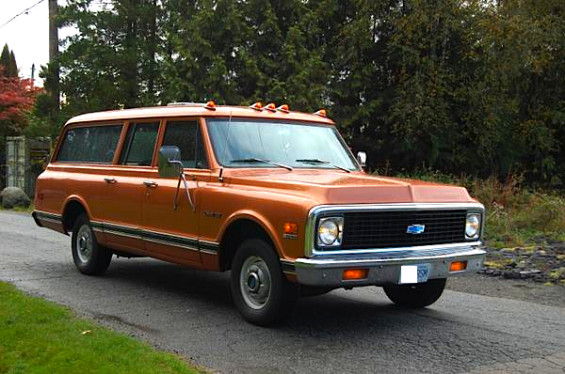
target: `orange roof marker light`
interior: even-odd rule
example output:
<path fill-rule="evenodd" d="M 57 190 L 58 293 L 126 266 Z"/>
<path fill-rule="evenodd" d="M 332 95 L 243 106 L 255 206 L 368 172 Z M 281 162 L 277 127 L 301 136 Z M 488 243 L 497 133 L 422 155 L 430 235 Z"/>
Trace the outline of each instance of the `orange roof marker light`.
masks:
<path fill-rule="evenodd" d="M 326 118 L 327 117 L 327 113 L 326 109 L 321 109 L 314 113 L 314 114 L 319 116 L 322 117 Z"/>
<path fill-rule="evenodd" d="M 212 110 L 216 110 L 216 103 L 213 101 L 211 100 L 209 101 L 203 106 L 207 109 Z"/>
<path fill-rule="evenodd" d="M 250 108 L 251 108 L 258 111 L 262 111 L 263 109 L 263 105 L 260 101 L 258 102 L 257 102 L 251 105 Z"/>
<path fill-rule="evenodd" d="M 289 113 L 290 111 L 289 105 L 285 104 L 282 105 L 276 108 L 276 110 L 284 113 Z"/>
<path fill-rule="evenodd" d="M 276 105 L 274 103 L 270 103 L 264 107 L 267 110 L 271 112 L 276 112 Z"/>

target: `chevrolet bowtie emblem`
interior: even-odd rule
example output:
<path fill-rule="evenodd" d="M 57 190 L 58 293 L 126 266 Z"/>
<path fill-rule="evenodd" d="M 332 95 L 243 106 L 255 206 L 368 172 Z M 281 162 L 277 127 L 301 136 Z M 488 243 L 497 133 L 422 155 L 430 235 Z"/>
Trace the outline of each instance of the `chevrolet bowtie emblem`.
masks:
<path fill-rule="evenodd" d="M 425 230 L 425 225 L 419 224 L 412 224 L 407 227 L 406 233 L 416 235 L 423 234 Z"/>

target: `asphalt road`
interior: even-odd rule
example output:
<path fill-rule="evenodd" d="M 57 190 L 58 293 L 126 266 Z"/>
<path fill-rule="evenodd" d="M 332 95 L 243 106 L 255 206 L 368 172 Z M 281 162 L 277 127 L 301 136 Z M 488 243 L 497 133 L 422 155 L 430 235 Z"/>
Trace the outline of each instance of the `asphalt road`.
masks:
<path fill-rule="evenodd" d="M 243 321 L 232 304 L 227 275 L 192 270 L 149 259 L 114 259 L 106 275 L 99 277 L 90 277 L 79 274 L 72 263 L 69 237 L 36 226 L 28 215 L 0 211 L 0 280 L 13 283 L 22 290 L 65 305 L 108 326 L 145 340 L 159 348 L 175 352 L 212 371 L 227 373 L 448 373 L 501 373 L 508 372 L 565 373 L 565 309 L 528 302 L 449 291 L 433 307 L 418 311 L 405 310 L 393 306 L 380 289 L 373 287 L 348 291 L 335 291 L 324 296 L 302 299 L 291 319 L 285 325 L 275 328 L 259 328 Z"/>

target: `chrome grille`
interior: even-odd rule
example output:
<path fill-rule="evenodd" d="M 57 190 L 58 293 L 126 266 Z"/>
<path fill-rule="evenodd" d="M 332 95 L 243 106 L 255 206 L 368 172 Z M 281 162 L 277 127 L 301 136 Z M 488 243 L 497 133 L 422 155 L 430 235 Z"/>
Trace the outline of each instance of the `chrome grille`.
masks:
<path fill-rule="evenodd" d="M 404 247 L 465 242 L 465 236 L 466 210 L 420 210 L 416 211 L 390 211 L 356 212 L 344 213 L 344 222 L 343 243 L 341 249 L 399 248 Z M 426 225 L 423 234 L 410 234 L 406 232 L 409 225 Z"/>

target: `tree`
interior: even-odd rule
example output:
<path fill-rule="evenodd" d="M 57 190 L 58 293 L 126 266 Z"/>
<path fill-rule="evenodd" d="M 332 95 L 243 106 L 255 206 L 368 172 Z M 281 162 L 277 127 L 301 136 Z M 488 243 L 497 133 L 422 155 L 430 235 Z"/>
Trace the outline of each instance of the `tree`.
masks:
<path fill-rule="evenodd" d="M 4 76 L 11 77 L 18 77 L 18 70 L 14 52 L 10 50 L 6 43 L 0 55 L 0 63 L 4 69 Z"/>
<path fill-rule="evenodd" d="M 33 86 L 33 82 L 29 79 L 20 79 L 17 77 L 4 76 L 4 67 L 0 65 L 0 136 L 19 135 L 28 124 L 27 113 L 32 108 L 39 89 Z"/>
<path fill-rule="evenodd" d="M 62 110 L 69 115 L 97 110 L 133 107 L 156 103 L 157 99 L 153 94 L 158 90 L 159 80 L 156 52 L 159 43 L 157 19 L 160 9 L 155 0 L 118 0 L 109 2 L 99 10 L 93 11 L 91 7 L 92 0 L 71 0 L 61 11 L 62 25 L 74 25 L 80 33 L 65 39 L 66 49 L 58 55 L 61 72 L 61 91 L 66 97 L 67 101 Z"/>
<path fill-rule="evenodd" d="M 257 100 L 290 104 L 292 109 L 310 111 L 325 106 L 355 150 L 369 151 L 370 168 L 397 171 L 414 171 L 421 168 L 433 168 L 447 172 L 504 178 L 511 172 L 525 174 L 528 183 L 565 188 L 565 37 L 565 3 L 548 0 L 508 0 L 502 1 L 468 0 L 312 0 L 167 0 L 69 0 L 61 12 L 62 25 L 74 25 L 80 32 L 64 41 L 66 47 L 57 60 L 61 67 L 61 90 L 65 98 L 61 116 L 56 118 L 39 98 L 34 113 L 62 124 L 64 118 L 83 112 L 185 101 L 203 102 L 212 98 L 220 103 L 248 105 Z M 54 80 L 47 67 L 42 73 L 48 89 Z M 6 45 L 2 60 L 9 59 L 10 52 Z"/>

